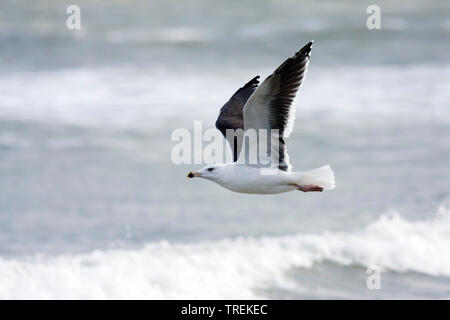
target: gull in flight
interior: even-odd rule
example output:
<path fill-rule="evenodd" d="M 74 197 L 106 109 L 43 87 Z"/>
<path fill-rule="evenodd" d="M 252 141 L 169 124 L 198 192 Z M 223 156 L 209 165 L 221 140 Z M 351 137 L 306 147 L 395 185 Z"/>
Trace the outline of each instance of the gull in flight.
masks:
<path fill-rule="evenodd" d="M 313 42 L 311 41 L 283 63 L 259 85 L 259 76 L 255 77 L 238 90 L 221 109 L 216 124 L 217 129 L 225 136 L 233 151 L 233 162 L 209 165 L 196 172 L 192 171 L 188 173 L 187 177 L 192 178 L 197 177 L 210 180 L 234 192 L 254 194 L 274 194 L 297 190 L 305 192 L 329 190 L 335 188 L 335 180 L 333 172 L 329 165 L 303 172 L 292 172 L 286 147 L 285 140 L 291 133 L 295 116 L 295 107 L 293 103 L 296 94 L 304 79 L 310 58 L 310 54 Z M 249 134 L 253 132 L 266 132 L 266 141 L 259 135 L 255 140 L 255 135 Z M 252 155 L 256 154 L 255 161 L 251 161 Z"/>

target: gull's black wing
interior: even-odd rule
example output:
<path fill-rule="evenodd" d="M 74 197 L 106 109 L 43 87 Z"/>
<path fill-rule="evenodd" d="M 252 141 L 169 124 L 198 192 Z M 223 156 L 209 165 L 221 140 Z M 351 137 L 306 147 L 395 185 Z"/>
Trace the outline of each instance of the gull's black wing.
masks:
<path fill-rule="evenodd" d="M 287 138 L 292 130 L 295 112 L 295 107 L 293 101 L 305 77 L 310 58 L 313 42 L 311 41 L 283 63 L 269 76 L 264 80 L 247 102 L 243 111 L 244 117 L 244 130 L 253 129 L 257 132 L 261 130 L 278 130 L 278 134 L 274 134 L 270 131 L 271 140 L 279 140 L 276 142 L 271 142 L 272 149 L 263 162 L 279 163 L 279 170 L 290 171 L 289 159 L 284 138 Z"/>
<path fill-rule="evenodd" d="M 215 125 L 217 129 L 221 131 L 221 132 L 227 140 L 233 152 L 233 161 L 237 161 L 241 148 L 243 136 L 244 123 L 243 114 L 243 108 L 249 98 L 257 88 L 259 83 L 259 76 L 256 76 L 242 87 L 238 89 L 225 105 L 221 108 L 220 113 Z M 232 129 L 232 133 L 236 130 L 241 129 L 232 136 L 229 134 L 227 139 L 227 129 Z"/>

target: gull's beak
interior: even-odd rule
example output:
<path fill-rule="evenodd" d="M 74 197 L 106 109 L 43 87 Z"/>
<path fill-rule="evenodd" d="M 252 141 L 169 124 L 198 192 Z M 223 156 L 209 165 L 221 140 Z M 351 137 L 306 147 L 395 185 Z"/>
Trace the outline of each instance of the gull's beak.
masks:
<path fill-rule="evenodd" d="M 187 176 L 188 178 L 201 177 L 201 173 L 200 172 L 192 171 L 188 173 Z"/>

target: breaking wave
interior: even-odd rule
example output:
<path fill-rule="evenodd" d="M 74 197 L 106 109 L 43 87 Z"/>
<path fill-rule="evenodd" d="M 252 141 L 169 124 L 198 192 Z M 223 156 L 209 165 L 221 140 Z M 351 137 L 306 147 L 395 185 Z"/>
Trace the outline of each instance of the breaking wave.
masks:
<path fill-rule="evenodd" d="M 194 299 L 264 298 L 260 290 L 274 285 L 281 287 L 289 286 L 286 273 L 292 268 L 313 268 L 315 264 L 327 260 L 344 266 L 353 265 L 366 266 L 375 264 L 382 268 L 399 272 L 415 271 L 432 276 L 450 276 L 450 210 L 441 207 L 436 216 L 429 220 L 409 221 L 396 213 L 385 214 L 362 230 L 354 232 L 325 232 L 318 234 L 301 234 L 277 237 L 242 238 L 186 244 L 172 243 L 165 241 L 151 243 L 140 249 L 97 251 L 88 254 L 47 257 L 38 256 L 26 259 L 0 259 L 0 298 L 62 298 L 75 299 L 79 298 L 96 299 L 116 298 L 181 299 L 185 298 Z"/>
<path fill-rule="evenodd" d="M 2 97 L 0 104 L 0 119 L 70 124 L 91 126 L 129 128 L 147 128 L 163 119 L 178 118 L 191 120 L 200 119 L 213 123 L 219 109 L 238 87 L 247 81 L 249 76 L 247 72 L 227 73 L 218 78 L 210 74 L 195 74 L 183 72 L 173 72 L 137 69 L 125 67 L 116 67 L 90 70 L 86 69 L 15 73 L 0 77 L 0 93 Z M 345 119 L 359 117 L 374 119 L 381 117 L 408 116 L 408 120 L 421 119 L 450 120 L 450 116 L 446 102 L 450 97 L 446 89 L 450 82 L 450 66 L 439 67 L 422 65 L 414 67 L 376 67 L 316 68 L 310 75 L 302 91 L 297 112 L 304 117 L 319 115 L 321 119 Z M 340 81 L 336 83 L 334 74 L 340 74 Z M 261 75 L 271 73 L 270 68 Z M 410 103 L 412 98 L 416 104 Z"/>

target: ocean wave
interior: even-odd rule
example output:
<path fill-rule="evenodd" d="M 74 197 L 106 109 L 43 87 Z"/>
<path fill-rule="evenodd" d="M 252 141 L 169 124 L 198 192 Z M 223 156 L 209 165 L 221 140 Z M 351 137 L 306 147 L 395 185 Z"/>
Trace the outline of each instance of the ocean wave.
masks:
<path fill-rule="evenodd" d="M 188 244 L 170 243 L 166 241 L 151 243 L 140 249 L 97 251 L 87 254 L 52 257 L 35 257 L 27 259 L 0 259 L 0 298 L 31 298 L 104 299 L 109 298 L 188 299 L 230 299 L 265 298 L 261 290 L 273 286 L 289 288 L 288 271 L 294 268 L 313 268 L 315 264 L 325 261 L 330 261 L 345 266 L 355 265 L 360 266 L 376 265 L 385 270 L 400 272 L 414 271 L 432 276 L 450 276 L 450 210 L 442 206 L 436 216 L 428 220 L 410 221 L 393 212 L 383 215 L 379 219 L 362 230 L 353 232 L 325 232 L 318 234 L 302 234 L 274 237 L 225 239 L 220 241 L 208 241 Z"/>
<path fill-rule="evenodd" d="M 254 73 L 245 71 L 229 71 L 217 77 L 207 73 L 202 74 L 177 71 L 151 70 L 146 73 L 140 69 L 115 67 L 99 69 L 81 69 L 38 72 L 24 72 L 0 76 L 0 119 L 52 123 L 57 123 L 114 128 L 131 128 L 135 129 L 156 127 L 162 119 L 204 120 L 212 124 L 221 105 Z M 311 66 L 311 71 L 299 97 L 297 111 L 304 118 L 311 116 L 326 120 L 355 120 L 397 119 L 419 120 L 450 121 L 450 114 L 446 104 L 450 97 L 448 87 L 450 83 L 450 66 L 440 66 L 424 65 L 412 67 L 339 67 L 323 68 Z M 272 71 L 268 69 L 261 75 L 268 74 Z M 340 75 L 337 82 L 335 74 Z"/>

